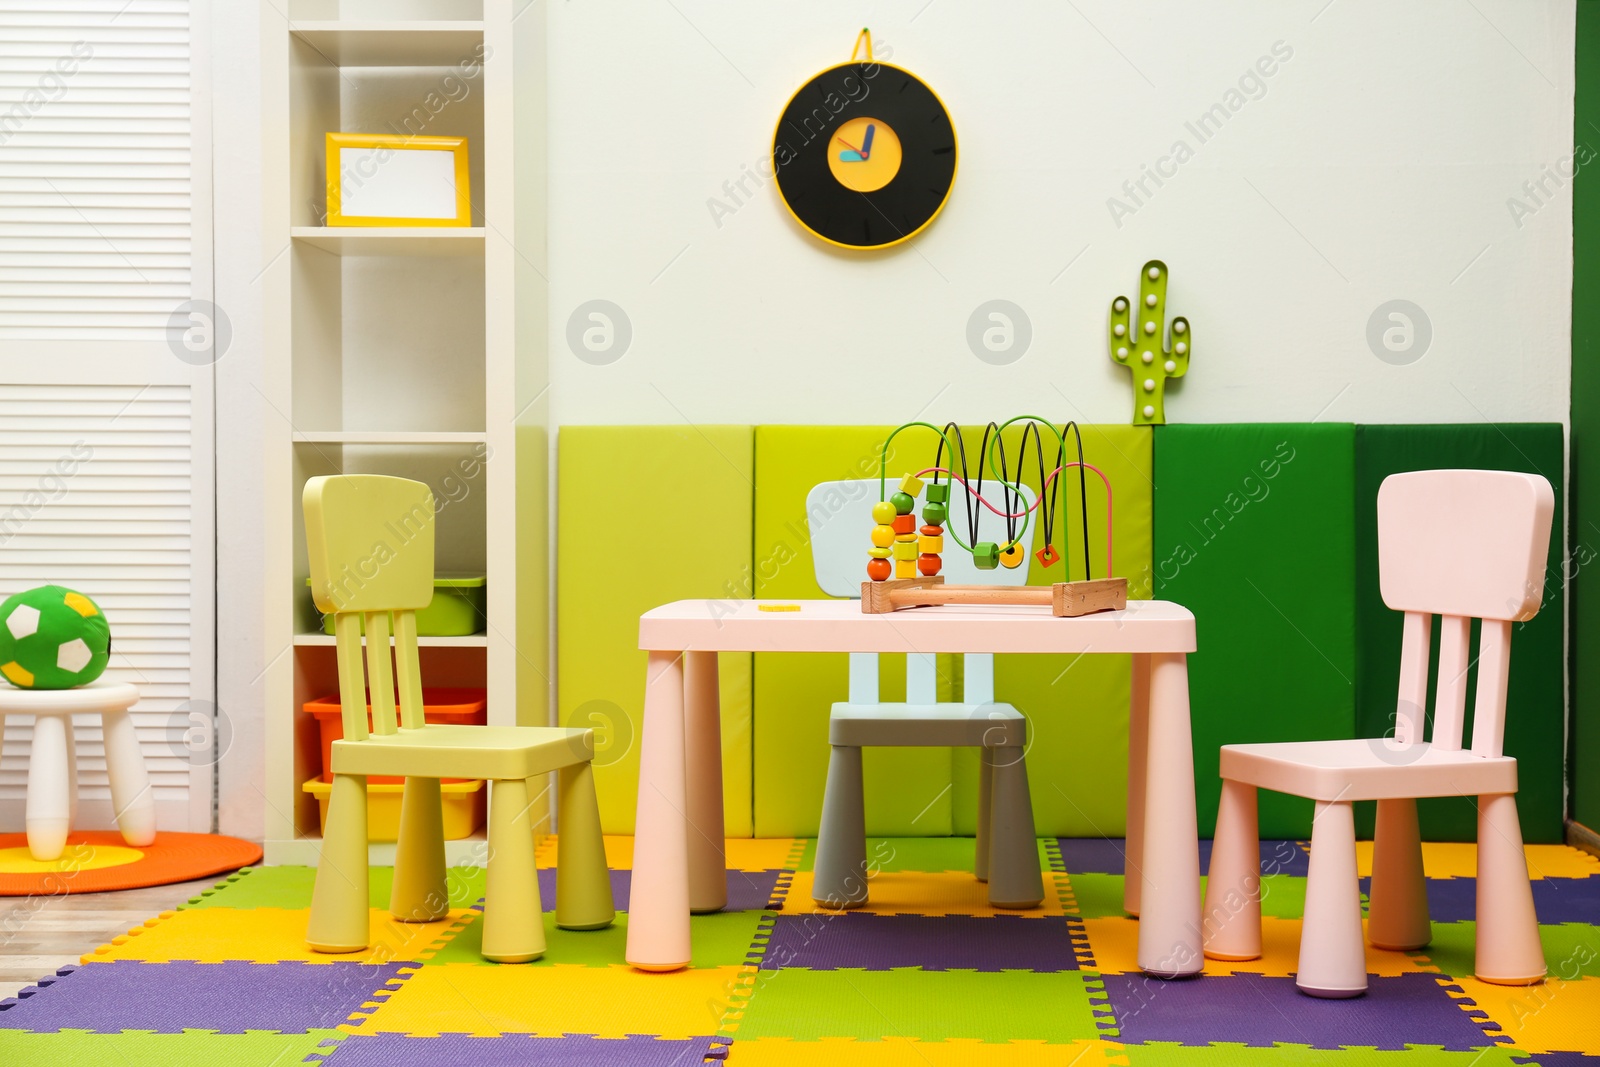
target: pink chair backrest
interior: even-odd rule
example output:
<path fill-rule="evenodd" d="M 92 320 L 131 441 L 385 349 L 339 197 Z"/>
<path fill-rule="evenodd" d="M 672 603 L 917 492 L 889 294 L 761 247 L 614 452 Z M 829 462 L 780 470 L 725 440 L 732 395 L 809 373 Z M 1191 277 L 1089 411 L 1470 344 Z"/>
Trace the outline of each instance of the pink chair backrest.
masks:
<path fill-rule="evenodd" d="M 1554 508 L 1553 489 L 1544 477 L 1511 472 L 1475 470 L 1430 470 L 1392 475 L 1382 482 L 1377 501 L 1380 590 L 1389 608 L 1405 612 L 1395 738 L 1404 745 L 1421 740 L 1433 614 L 1441 615 L 1440 657 L 1432 740 L 1434 748 L 1458 750 L 1462 745 L 1471 619 L 1482 619 L 1471 752 L 1484 756 L 1501 756 L 1509 662 L 1510 623 L 1532 618 L 1540 609 Z"/>

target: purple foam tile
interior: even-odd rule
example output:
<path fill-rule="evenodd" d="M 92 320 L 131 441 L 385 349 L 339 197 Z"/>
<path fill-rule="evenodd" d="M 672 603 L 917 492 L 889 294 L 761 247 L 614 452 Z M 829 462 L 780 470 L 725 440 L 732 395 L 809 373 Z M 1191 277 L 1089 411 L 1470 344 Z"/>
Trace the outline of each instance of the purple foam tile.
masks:
<path fill-rule="evenodd" d="M 640 1035 L 614 1039 L 577 1035 L 555 1038 L 518 1035 L 495 1037 L 448 1035 L 437 1037 L 415 1037 L 393 1034 L 351 1036 L 342 1040 L 322 1062 L 327 1067 L 434 1067 L 441 1064 L 470 1064 L 474 1067 L 687 1067 L 700 1064 L 708 1055 L 715 1055 L 712 1036 L 673 1040 Z"/>
<path fill-rule="evenodd" d="M 1441 986 L 1432 974 L 1416 973 L 1390 977 L 1370 976 L 1366 996 L 1342 1000 L 1318 999 L 1298 992 L 1293 978 L 1245 974 L 1170 981 L 1134 974 L 1104 975 L 1103 980 L 1121 1043 L 1170 1042 L 1193 1045 L 1234 1042 L 1260 1047 L 1282 1042 L 1331 1050 L 1351 1046 L 1398 1050 L 1408 1045 L 1429 1045 L 1462 1052 L 1496 1044 Z"/>
<path fill-rule="evenodd" d="M 1562 1052 L 1529 1054 L 1517 1052 L 1513 1056 L 1514 1062 L 1529 1067 L 1600 1067 L 1600 1051 L 1593 1055 L 1577 1052 Z M 1526 1059 L 1518 1058 L 1526 1055 Z"/>
<path fill-rule="evenodd" d="M 262 1030 L 297 1034 L 339 1026 L 412 964 L 309 963 L 155 963 L 116 961 L 84 965 L 0 1009 L 0 1028 L 48 1033 L 71 1028 L 106 1034 L 136 1029 L 175 1034 L 189 1028 L 228 1033 Z"/>
<path fill-rule="evenodd" d="M 725 871 L 727 880 L 728 900 L 723 911 L 764 910 L 774 894 L 779 880 L 785 872 L 780 870 L 746 871 Z M 621 912 L 628 912 L 631 893 L 631 870 L 611 870 L 609 873 L 614 907 Z M 557 873 L 555 869 L 545 868 L 538 871 L 541 905 L 545 911 L 553 911 L 556 906 L 556 889 Z"/>
<path fill-rule="evenodd" d="M 1571 923 L 1600 926 L 1600 883 L 1600 879 L 1545 878 L 1531 880 L 1536 915 L 1541 924 L 1556 925 Z M 1435 922 L 1476 921 L 1476 878 L 1430 879 L 1426 883 L 1430 919 Z M 1365 895 L 1370 889 L 1370 878 L 1361 878 L 1361 890 Z"/>
<path fill-rule="evenodd" d="M 814 970 L 854 969 L 875 970 L 914 967 L 929 971 L 955 970 L 1056 972 L 1078 970 L 1071 925 L 1065 917 L 882 916 L 859 913 L 777 916 L 761 962 L 762 969 L 803 968 Z"/>
<path fill-rule="evenodd" d="M 1125 840 L 1114 838 L 1062 838 L 1057 841 L 1068 873 L 1125 874 Z M 1281 874 L 1305 877 L 1308 871 L 1309 854 L 1298 842 L 1291 840 L 1261 840 L 1260 844 L 1260 871 L 1262 875 Z M 1199 842 L 1199 863 L 1202 874 L 1209 868 L 1213 841 L 1206 839 Z"/>

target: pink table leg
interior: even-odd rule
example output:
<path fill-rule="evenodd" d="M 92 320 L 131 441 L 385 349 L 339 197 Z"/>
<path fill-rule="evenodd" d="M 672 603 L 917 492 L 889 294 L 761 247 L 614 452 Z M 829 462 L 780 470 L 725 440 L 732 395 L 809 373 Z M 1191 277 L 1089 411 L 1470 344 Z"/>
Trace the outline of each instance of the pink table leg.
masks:
<path fill-rule="evenodd" d="M 1150 653 L 1148 745 L 1144 834 L 1141 852 L 1141 900 L 1138 964 L 1146 973 L 1161 977 L 1182 977 L 1199 973 L 1203 967 L 1197 824 L 1186 656 L 1180 653 Z"/>
<path fill-rule="evenodd" d="M 629 964 L 644 970 L 677 970 L 690 962 L 689 884 L 685 731 L 684 669 L 681 653 L 651 651 L 648 660 L 630 912 L 625 956 Z"/>
<path fill-rule="evenodd" d="M 1149 713 L 1150 656 L 1136 653 L 1132 658 L 1132 678 L 1129 729 L 1124 896 L 1124 911 L 1136 918 L 1140 914 L 1146 792 L 1147 748 Z"/>
<path fill-rule="evenodd" d="M 719 911 L 727 902 L 718 673 L 718 658 L 716 652 L 686 652 L 685 657 L 685 692 L 689 899 L 690 910 L 697 913 Z"/>

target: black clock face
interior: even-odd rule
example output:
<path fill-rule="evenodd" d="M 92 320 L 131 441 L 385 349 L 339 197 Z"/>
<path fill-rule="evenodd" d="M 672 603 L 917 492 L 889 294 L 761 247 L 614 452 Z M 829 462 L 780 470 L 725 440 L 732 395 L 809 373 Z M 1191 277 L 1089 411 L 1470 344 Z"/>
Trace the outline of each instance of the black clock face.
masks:
<path fill-rule="evenodd" d="M 773 147 L 777 186 L 788 209 L 802 225 L 824 240 L 850 248 L 882 248 L 906 240 L 927 226 L 948 200 L 957 167 L 956 136 L 948 112 L 930 88 L 909 72 L 886 63 L 847 63 L 821 72 L 794 94 L 778 122 Z"/>

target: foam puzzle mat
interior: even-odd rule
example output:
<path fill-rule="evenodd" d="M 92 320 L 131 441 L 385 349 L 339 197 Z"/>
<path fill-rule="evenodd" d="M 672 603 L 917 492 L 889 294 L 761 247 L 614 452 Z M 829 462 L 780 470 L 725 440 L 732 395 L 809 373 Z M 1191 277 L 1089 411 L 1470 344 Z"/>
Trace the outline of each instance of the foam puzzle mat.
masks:
<path fill-rule="evenodd" d="M 1495 987 L 1473 979 L 1473 846 L 1424 845 L 1434 941 L 1418 954 L 1367 949 L 1370 990 L 1364 998 L 1330 1002 L 1300 995 L 1294 987 L 1307 852 L 1303 841 L 1262 842 L 1264 954 L 1243 964 L 1208 961 L 1204 976 L 1178 982 L 1146 978 L 1135 966 L 1138 924 L 1121 912 L 1123 862 L 1119 840 L 1041 839 L 1048 900 L 1031 912 L 996 912 L 971 874 L 972 841 L 964 838 L 872 839 L 870 905 L 847 913 L 821 911 L 809 898 L 813 843 L 799 839 L 729 841 L 729 908 L 692 918 L 692 966 L 672 974 L 637 973 L 622 962 L 631 885 L 632 840 L 612 837 L 606 843 L 619 910 L 617 924 L 599 932 L 561 932 L 547 911 L 548 952 L 532 965 L 497 966 L 480 958 L 482 870 L 450 871 L 451 912 L 437 923 L 397 924 L 384 911 L 391 871 L 373 869 L 371 947 L 364 955 L 318 956 L 302 943 L 314 872 L 304 867 L 249 868 L 0 1004 L 0 1063 L 10 1067 L 91 1064 L 322 1064 L 328 1067 L 408 1067 L 415 1064 L 532 1065 L 846 1064 L 1257 1067 L 1273 1064 L 1398 1067 L 1600 1067 L 1600 860 L 1561 845 L 1530 845 L 1527 852 L 1550 978 L 1540 987 Z M 542 900 L 554 908 L 553 840 L 539 848 Z M 1371 849 L 1363 847 L 1360 871 L 1365 882 Z"/>

